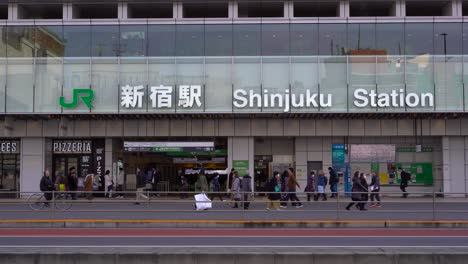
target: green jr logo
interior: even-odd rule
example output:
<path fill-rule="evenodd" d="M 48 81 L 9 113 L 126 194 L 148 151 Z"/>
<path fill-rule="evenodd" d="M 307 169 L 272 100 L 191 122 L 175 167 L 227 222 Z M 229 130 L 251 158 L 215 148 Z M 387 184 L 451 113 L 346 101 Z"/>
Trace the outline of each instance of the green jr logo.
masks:
<path fill-rule="evenodd" d="M 62 96 L 59 101 L 60 105 L 64 108 L 73 108 L 77 107 L 79 100 L 78 98 L 81 98 L 81 100 L 88 108 L 92 108 L 92 104 L 91 101 L 92 101 L 94 97 L 94 93 L 92 89 L 74 89 L 73 92 L 73 101 L 70 103 L 66 103 L 64 97 Z"/>

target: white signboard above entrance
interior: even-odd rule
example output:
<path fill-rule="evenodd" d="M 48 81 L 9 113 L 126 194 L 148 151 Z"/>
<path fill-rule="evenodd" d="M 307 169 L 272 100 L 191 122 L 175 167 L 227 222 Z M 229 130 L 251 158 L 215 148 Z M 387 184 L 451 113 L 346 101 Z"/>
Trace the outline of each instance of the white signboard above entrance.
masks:
<path fill-rule="evenodd" d="M 350 148 L 350 162 L 356 163 L 363 162 L 367 163 L 368 162 L 383 162 L 381 163 L 395 162 L 395 155 L 396 149 L 395 145 L 379 144 L 352 144 Z"/>
<path fill-rule="evenodd" d="M 188 147 L 203 147 L 214 148 L 214 142 L 141 142 L 125 141 L 124 143 L 124 147 L 177 147 L 181 148 Z"/>

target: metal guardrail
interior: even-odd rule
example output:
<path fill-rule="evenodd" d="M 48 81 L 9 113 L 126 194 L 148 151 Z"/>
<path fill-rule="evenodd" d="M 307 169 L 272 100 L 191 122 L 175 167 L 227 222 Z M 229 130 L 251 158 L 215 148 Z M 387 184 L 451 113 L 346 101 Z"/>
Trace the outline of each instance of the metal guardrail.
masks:
<path fill-rule="evenodd" d="M 226 213 L 228 217 L 243 220 L 249 218 L 249 214 L 255 212 L 258 218 L 261 212 L 265 213 L 269 212 L 266 208 L 268 192 L 239 193 L 242 198 L 236 201 L 231 199 L 231 193 L 221 192 L 205 192 L 207 196 L 216 200 L 204 202 L 196 202 L 194 196 L 199 192 L 160 192 L 144 191 L 143 193 L 148 199 L 137 199 L 135 191 L 125 191 L 116 193 L 123 194 L 125 198 L 104 198 L 105 192 L 50 192 L 52 198 L 47 202 L 42 192 L 8 192 L 13 195 L 17 195 L 18 199 L 0 199 L 0 219 L 7 219 L 4 213 L 28 214 L 32 217 L 36 216 L 33 212 L 48 212 L 48 219 L 55 219 L 70 216 L 77 218 L 88 218 L 94 214 L 111 213 L 119 213 L 119 217 L 126 219 L 133 214 L 141 212 L 166 214 L 207 212 L 194 209 L 195 203 L 211 203 L 213 208 L 207 211 L 214 214 L 221 214 Z M 401 196 L 402 192 L 380 192 L 382 208 L 370 209 L 359 216 L 364 216 L 368 212 L 374 215 L 372 219 L 388 220 L 389 214 L 413 214 L 424 215 L 425 220 L 437 220 L 442 216 L 447 217 L 451 215 L 457 220 L 468 220 L 468 193 L 416 192 L 408 192 L 409 199 L 392 197 L 397 195 Z M 340 192 L 336 198 L 328 198 L 327 201 L 317 200 L 306 201 L 307 195 L 316 193 L 297 193 L 303 207 L 295 208 L 280 209 L 275 217 L 280 218 L 288 214 L 292 214 L 288 219 L 294 220 L 297 215 L 302 219 L 309 214 L 322 215 L 325 220 L 343 220 L 350 212 L 346 210 L 346 205 L 351 202 L 351 193 Z M 45 203 L 49 202 L 49 206 L 35 206 L 31 203 Z M 128 206 L 135 203 L 141 203 L 140 207 Z M 237 201 L 239 208 L 230 208 Z M 91 194 L 93 199 L 87 199 L 85 194 Z M 243 208 L 245 203 L 251 204 L 248 209 Z M 77 194 L 77 200 L 72 199 L 72 194 Z M 368 205 L 372 202 L 369 200 L 364 202 Z M 446 208 L 449 203 L 454 208 Z M 244 197 L 253 197 L 249 200 L 245 200 Z M 188 199 L 180 199 L 181 195 Z M 356 211 L 353 206 L 351 213 Z M 209 218 L 213 214 L 205 215 Z M 218 198 L 223 197 L 223 202 Z M 288 193 L 280 193 L 285 196 Z M 332 193 L 326 193 L 328 197 Z M 372 193 L 360 193 L 369 195 Z M 288 201 L 288 206 L 292 201 Z M 100 214 L 97 218 L 102 218 Z M 397 205 L 387 206 L 393 204 Z"/>

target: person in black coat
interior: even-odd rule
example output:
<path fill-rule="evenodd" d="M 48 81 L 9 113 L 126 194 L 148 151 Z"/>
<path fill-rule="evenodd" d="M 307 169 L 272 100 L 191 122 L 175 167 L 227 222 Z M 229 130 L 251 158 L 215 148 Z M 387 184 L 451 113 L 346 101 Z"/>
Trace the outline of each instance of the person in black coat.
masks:
<path fill-rule="evenodd" d="M 398 170 L 399 173 L 401 178 L 400 187 L 400 188 L 403 193 L 402 197 L 400 198 L 406 198 L 408 197 L 408 193 L 407 193 L 406 189 L 408 186 L 408 184 L 411 179 L 411 174 L 410 174 L 402 169 L 403 168 L 399 167 Z"/>
<path fill-rule="evenodd" d="M 347 205 L 346 210 L 350 210 L 351 207 L 358 202 L 356 207 L 360 208 L 359 207 L 362 196 L 361 198 L 361 189 L 359 181 L 359 171 L 356 171 L 353 176 L 352 181 L 351 198 L 352 202 L 351 202 Z"/>
<path fill-rule="evenodd" d="M 328 168 L 328 169 L 330 177 L 329 178 L 329 182 L 331 194 L 330 198 L 338 197 L 337 196 L 337 191 L 339 180 L 339 179 L 335 170 L 331 167 Z"/>
<path fill-rule="evenodd" d="M 363 172 L 362 174 L 361 172 L 359 179 L 359 183 L 361 191 L 361 201 L 358 206 L 362 212 L 367 210 L 365 207 L 369 197 L 368 190 L 368 185 L 366 177 Z"/>
<path fill-rule="evenodd" d="M 40 189 L 43 193 L 44 191 L 44 197 L 45 197 L 47 201 L 49 201 L 51 200 L 53 196 L 52 191 L 54 191 L 54 184 L 50 178 L 50 174 L 48 169 L 45 170 L 40 182 Z M 44 204 L 49 207 L 49 203 L 47 202 Z"/>
<path fill-rule="evenodd" d="M 69 173 L 67 179 L 68 186 L 68 190 L 71 192 L 71 196 L 73 200 L 76 200 L 78 187 L 78 180 L 75 167 L 71 167 L 69 170 Z"/>

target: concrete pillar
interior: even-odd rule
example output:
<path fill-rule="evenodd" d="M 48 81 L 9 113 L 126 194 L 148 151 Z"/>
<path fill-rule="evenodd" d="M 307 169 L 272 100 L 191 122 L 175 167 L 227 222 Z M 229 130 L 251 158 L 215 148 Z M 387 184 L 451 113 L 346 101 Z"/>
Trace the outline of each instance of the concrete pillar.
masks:
<path fill-rule="evenodd" d="M 120 2 L 119 4 L 118 2 L 118 19 L 127 19 L 128 17 L 128 3 L 124 2 Z"/>
<path fill-rule="evenodd" d="M 69 20 L 73 19 L 73 13 L 72 4 L 70 3 L 64 3 L 63 6 L 63 20 Z"/>
<path fill-rule="evenodd" d="M 446 16 L 451 16 L 455 14 L 456 14 L 456 1 L 454 0 L 446 4 L 443 9 L 443 15 Z"/>
<path fill-rule="evenodd" d="M 307 166 L 308 157 L 307 148 L 307 137 L 299 137 L 295 139 L 295 168 L 296 176 L 297 180 L 301 187 L 301 188 L 296 190 L 299 192 L 303 192 L 305 185 L 306 187 L 307 181 L 307 173 L 308 175 Z"/>
<path fill-rule="evenodd" d="M 111 138 L 106 138 L 105 141 L 105 171 L 109 170 L 111 171 L 111 175 L 114 175 L 115 172 L 113 170 L 113 139 Z"/>
<path fill-rule="evenodd" d="M 233 18 L 235 18 L 235 14 L 237 14 L 237 12 L 234 12 L 238 10 L 235 10 L 237 6 L 237 3 L 235 2 L 230 1 L 228 4 L 228 17 L 232 19 Z"/>
<path fill-rule="evenodd" d="M 339 17 L 346 17 L 346 18 L 350 16 L 350 9 L 349 2 L 347 1 L 340 1 L 339 8 Z"/>
<path fill-rule="evenodd" d="M 231 168 L 238 169 L 240 168 L 235 168 L 234 161 L 248 161 L 248 171 L 252 179 L 252 186 L 254 186 L 255 179 L 254 170 L 254 137 L 228 137 L 228 172 L 230 172 Z M 242 175 L 245 174 L 241 171 L 238 172 Z"/>
<path fill-rule="evenodd" d="M 21 138 L 21 155 L 20 178 L 20 192 L 39 192 L 40 190 L 39 185 L 42 174 L 45 169 L 44 167 L 45 157 L 45 138 Z M 52 168 L 47 168 L 50 170 Z"/>
<path fill-rule="evenodd" d="M 405 17 L 406 15 L 406 5 L 405 0 L 398 0 L 396 1 L 396 5 L 395 12 L 396 10 L 395 16 L 400 17 Z"/>
<path fill-rule="evenodd" d="M 183 4 L 180 2 L 175 2 L 173 6 L 174 8 L 173 13 L 174 11 L 174 18 L 178 19 L 182 19 L 183 17 Z"/>
<path fill-rule="evenodd" d="M 238 2 L 231 2 L 231 4 L 233 15 L 232 17 L 234 18 L 238 18 L 239 17 L 238 13 L 239 15 L 238 10 Z"/>
<path fill-rule="evenodd" d="M 448 136 L 442 138 L 443 156 L 443 182 L 444 192 L 451 196 L 455 197 L 466 196 L 460 193 L 467 193 L 467 173 L 466 168 L 467 160 L 466 156 L 468 147 L 466 146 L 467 140 L 465 137 L 446 137 Z M 455 193 L 452 195 L 448 194 L 450 193 Z"/>
<path fill-rule="evenodd" d="M 8 6 L 8 20 L 17 20 L 18 18 L 18 4 L 10 3 Z"/>

